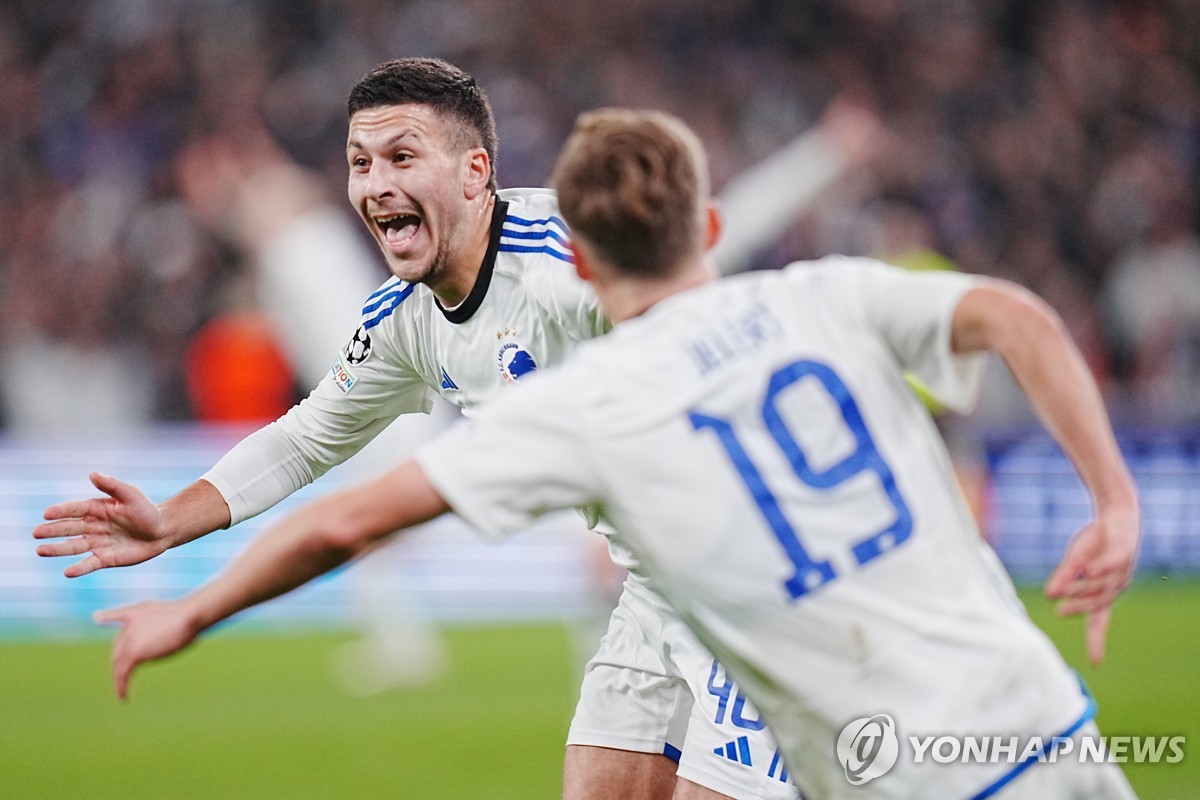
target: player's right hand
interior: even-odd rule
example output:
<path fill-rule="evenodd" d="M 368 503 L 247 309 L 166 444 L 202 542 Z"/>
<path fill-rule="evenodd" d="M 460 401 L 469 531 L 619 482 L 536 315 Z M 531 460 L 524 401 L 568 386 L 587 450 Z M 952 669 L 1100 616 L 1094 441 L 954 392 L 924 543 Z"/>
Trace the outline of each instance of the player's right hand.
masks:
<path fill-rule="evenodd" d="M 130 679 L 135 669 L 143 663 L 163 658 L 189 645 L 198 634 L 199 630 L 183 601 L 168 603 L 148 602 L 97 612 L 93 618 L 99 624 L 119 624 L 121 628 L 114 641 L 112 655 L 112 674 L 116 693 L 122 701 L 127 699 Z"/>
<path fill-rule="evenodd" d="M 49 521 L 34 527 L 33 534 L 34 539 L 61 539 L 37 546 L 36 554 L 46 557 L 88 555 L 64 569 L 64 575 L 69 578 L 79 577 L 104 568 L 134 565 L 153 558 L 168 549 L 169 543 L 162 513 L 157 505 L 152 502 L 136 487 L 100 473 L 91 473 L 90 478 L 93 485 L 108 496 L 60 503 L 47 508 L 42 516 Z"/>
<path fill-rule="evenodd" d="M 1086 641 L 1089 660 L 1097 666 L 1102 662 L 1113 603 L 1129 584 L 1134 573 L 1140 532 L 1140 517 L 1136 501 L 1100 510 L 1094 518 L 1078 532 L 1069 544 L 1063 559 L 1047 580 L 1044 589 L 1046 596 L 1058 601 L 1058 613 L 1063 616 L 1086 614 Z"/>

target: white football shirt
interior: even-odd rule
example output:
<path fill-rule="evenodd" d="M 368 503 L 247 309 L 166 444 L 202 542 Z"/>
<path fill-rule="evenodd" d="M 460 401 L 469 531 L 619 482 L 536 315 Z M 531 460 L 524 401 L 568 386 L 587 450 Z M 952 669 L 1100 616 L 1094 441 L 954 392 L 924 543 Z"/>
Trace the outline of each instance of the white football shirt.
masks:
<path fill-rule="evenodd" d="M 262 512 L 354 454 L 400 414 L 428 411 L 435 393 L 467 412 L 503 393 L 524 376 L 564 359 L 580 341 L 605 333 L 609 326 L 590 287 L 576 275 L 554 192 L 544 189 L 507 189 L 499 192 L 493 216 L 492 237 L 477 283 L 462 304 L 444 310 L 427 287 L 393 278 L 368 297 L 362 308 L 361 323 L 324 378 L 311 394 L 283 417 L 241 441 L 203 476 L 220 491 L 230 507 L 232 525 Z"/>
<path fill-rule="evenodd" d="M 496 535 L 525 526 L 533 516 L 555 508 L 598 504 L 661 592 L 727 668 L 768 720 L 801 789 L 818 797 L 850 796 L 852 788 L 833 753 L 838 734 L 852 720 L 885 712 L 894 718 L 901 734 L 1058 735 L 1088 707 L 1077 680 L 1052 645 L 1013 603 L 1012 587 L 983 543 L 955 482 L 949 457 L 928 413 L 903 380 L 909 369 L 950 407 L 965 408 L 973 401 L 982 357 L 956 357 L 950 350 L 950 325 L 955 305 L 975 280 L 959 274 L 909 273 L 869 260 L 835 257 L 778 271 L 737 276 L 670 297 L 601 339 L 582 345 L 570 361 L 481 410 L 476 419 L 418 451 L 418 462 L 455 510 L 482 531 Z M 873 787 L 880 797 L 970 797 L 1004 776 L 1005 765 L 921 765 L 903 760 Z"/>

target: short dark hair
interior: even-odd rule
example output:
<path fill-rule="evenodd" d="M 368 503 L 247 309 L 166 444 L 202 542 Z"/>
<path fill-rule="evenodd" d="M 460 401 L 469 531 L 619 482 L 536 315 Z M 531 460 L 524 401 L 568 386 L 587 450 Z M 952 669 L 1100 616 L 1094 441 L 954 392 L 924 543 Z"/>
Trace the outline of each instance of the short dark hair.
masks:
<path fill-rule="evenodd" d="M 555 166 L 551 182 L 557 192 L 561 212 L 577 238 L 595 247 L 599 256 L 626 275 L 653 278 L 669 276 L 681 261 L 703 248 L 703 219 L 709 188 L 706 156 L 697 136 L 681 121 L 662 112 L 603 109 L 581 114 Z"/>
<path fill-rule="evenodd" d="M 465 150 L 474 147 L 481 147 L 487 152 L 491 168 L 488 187 L 495 192 L 497 185 L 496 174 L 497 138 L 494 117 L 486 94 L 471 75 L 444 60 L 429 58 L 404 58 L 385 62 L 375 67 L 352 88 L 347 99 L 348 118 L 362 110 L 386 105 L 419 104 L 428 106 L 457 124 L 460 136 L 456 144 Z"/>

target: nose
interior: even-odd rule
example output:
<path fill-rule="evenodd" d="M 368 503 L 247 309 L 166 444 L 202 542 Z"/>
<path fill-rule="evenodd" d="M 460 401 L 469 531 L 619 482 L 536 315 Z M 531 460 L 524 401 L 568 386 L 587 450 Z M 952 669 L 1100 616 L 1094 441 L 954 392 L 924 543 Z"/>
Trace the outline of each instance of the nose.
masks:
<path fill-rule="evenodd" d="M 381 165 L 379 161 L 372 163 L 365 177 L 365 192 L 368 198 L 375 200 L 383 200 L 395 197 L 397 193 L 396 188 L 389 178 L 385 163 Z"/>

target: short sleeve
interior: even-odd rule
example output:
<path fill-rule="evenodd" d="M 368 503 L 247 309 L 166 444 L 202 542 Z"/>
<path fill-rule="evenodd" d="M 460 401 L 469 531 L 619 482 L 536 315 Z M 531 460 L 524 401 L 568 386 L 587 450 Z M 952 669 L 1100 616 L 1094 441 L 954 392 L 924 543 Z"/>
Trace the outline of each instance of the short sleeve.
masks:
<path fill-rule="evenodd" d="M 951 350 L 951 332 L 954 313 L 963 295 L 978 284 L 978 278 L 967 274 L 945 271 L 909 271 L 869 259 L 827 259 L 830 277 L 837 286 L 845 306 L 869 330 L 883 339 L 901 366 L 919 380 L 939 402 L 959 412 L 969 411 L 976 401 L 986 358 L 986 353 L 956 354 Z"/>
<path fill-rule="evenodd" d="M 485 407 L 473 419 L 465 420 L 417 451 L 415 458 L 428 478 L 456 513 L 484 534 L 496 537 L 525 527 L 539 516 L 550 511 L 587 505 L 598 500 L 599 477 L 588 454 L 580 405 L 565 370 L 557 369 L 539 373 Z"/>

